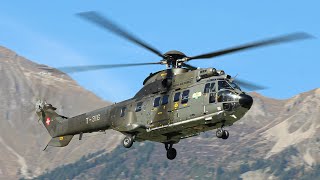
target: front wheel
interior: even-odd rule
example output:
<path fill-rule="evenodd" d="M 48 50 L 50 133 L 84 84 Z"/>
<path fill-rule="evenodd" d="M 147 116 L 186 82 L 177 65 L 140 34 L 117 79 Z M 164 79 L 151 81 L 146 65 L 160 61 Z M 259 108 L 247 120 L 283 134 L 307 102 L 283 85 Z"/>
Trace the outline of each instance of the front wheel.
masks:
<path fill-rule="evenodd" d="M 223 134 L 223 130 L 222 129 L 218 129 L 216 132 L 216 136 L 219 138 L 222 138 L 224 133 Z"/>
<path fill-rule="evenodd" d="M 133 141 L 133 137 L 129 136 L 126 136 L 123 140 L 123 145 L 125 148 L 129 148 L 133 145 L 134 139 Z"/>

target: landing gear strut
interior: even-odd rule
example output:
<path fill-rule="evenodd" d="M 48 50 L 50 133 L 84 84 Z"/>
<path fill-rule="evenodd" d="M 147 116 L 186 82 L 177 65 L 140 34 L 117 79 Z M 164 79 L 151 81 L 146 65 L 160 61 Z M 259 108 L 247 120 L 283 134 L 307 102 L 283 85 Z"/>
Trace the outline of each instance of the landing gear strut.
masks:
<path fill-rule="evenodd" d="M 221 128 L 216 131 L 216 135 L 218 138 L 227 139 L 228 139 L 229 135 L 229 132 L 228 131 L 223 129 L 223 125 Z"/>
<path fill-rule="evenodd" d="M 165 147 L 167 151 L 167 158 L 170 160 L 176 159 L 175 158 L 177 154 L 177 153 L 176 149 L 172 147 L 174 145 L 171 143 L 165 143 Z"/>
<path fill-rule="evenodd" d="M 123 145 L 125 148 L 129 148 L 133 145 L 134 139 L 134 137 L 132 136 L 126 136 L 123 140 Z"/>

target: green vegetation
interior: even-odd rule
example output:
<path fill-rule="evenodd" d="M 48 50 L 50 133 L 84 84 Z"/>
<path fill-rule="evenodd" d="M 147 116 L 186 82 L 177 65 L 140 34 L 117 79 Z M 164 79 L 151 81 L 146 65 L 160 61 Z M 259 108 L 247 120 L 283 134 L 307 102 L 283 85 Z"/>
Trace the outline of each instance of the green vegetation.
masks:
<path fill-rule="evenodd" d="M 196 155 L 187 160 L 181 158 L 171 161 L 166 159 L 164 149 L 160 154 L 156 154 L 164 147 L 150 143 L 146 143 L 142 144 L 136 143 L 131 150 L 126 149 L 120 146 L 110 153 L 105 153 L 101 151 L 83 157 L 77 162 L 59 167 L 36 178 L 40 180 L 51 179 L 75 179 L 73 178 L 86 179 L 90 178 L 97 179 L 192 179 L 240 179 L 240 175 L 249 171 L 261 170 L 268 174 L 272 174 L 280 179 L 295 179 L 297 176 L 300 179 L 320 179 L 320 165 L 314 166 L 311 171 L 306 171 L 304 167 L 291 167 L 290 158 L 298 154 L 297 150 L 293 147 L 289 148 L 278 155 L 267 159 L 256 159 L 244 154 L 240 157 L 236 157 L 230 156 L 225 162 L 219 163 L 214 162 L 215 158 L 209 159 L 213 164 L 204 163 L 202 158 L 196 156 Z M 243 157 L 248 157 L 248 159 L 244 159 L 240 165 L 231 167 L 228 163 L 232 162 L 236 158 L 239 160 Z"/>

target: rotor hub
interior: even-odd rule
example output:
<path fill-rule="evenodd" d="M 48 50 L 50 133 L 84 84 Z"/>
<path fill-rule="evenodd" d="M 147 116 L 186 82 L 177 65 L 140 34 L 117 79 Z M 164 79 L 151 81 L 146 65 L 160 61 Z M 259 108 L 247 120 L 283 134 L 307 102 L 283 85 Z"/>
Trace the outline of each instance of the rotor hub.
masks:
<path fill-rule="evenodd" d="M 167 52 L 164 54 L 166 57 L 171 57 L 176 60 L 179 59 L 185 58 L 187 56 L 185 54 L 179 51 L 176 50 L 172 50 Z"/>
<path fill-rule="evenodd" d="M 179 51 L 175 50 L 170 50 L 172 51 L 169 51 L 164 54 L 165 58 L 163 61 L 164 64 L 167 64 L 168 68 L 170 66 L 174 68 L 179 68 L 181 67 L 181 63 L 180 62 L 184 61 L 182 60 L 188 57 L 183 53 Z"/>

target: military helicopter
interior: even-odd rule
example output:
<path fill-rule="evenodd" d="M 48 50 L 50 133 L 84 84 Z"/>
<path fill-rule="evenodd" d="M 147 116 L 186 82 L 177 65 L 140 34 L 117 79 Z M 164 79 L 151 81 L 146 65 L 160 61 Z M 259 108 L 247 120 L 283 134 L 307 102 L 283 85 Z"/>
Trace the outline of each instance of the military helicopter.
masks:
<path fill-rule="evenodd" d="M 44 100 L 39 100 L 36 104 L 36 113 L 52 137 L 47 146 L 63 147 L 68 145 L 74 135 L 79 135 L 79 140 L 81 140 L 84 133 L 103 131 L 110 129 L 118 131 L 125 135 L 122 143 L 125 148 L 130 148 L 135 141 L 140 142 L 145 140 L 163 143 L 167 152 L 167 158 L 171 160 L 176 157 L 177 152 L 173 145 L 177 143 L 182 139 L 196 136 L 203 132 L 217 129 L 216 136 L 222 139 L 228 139 L 230 133 L 223 127 L 230 126 L 235 122 L 239 120 L 246 114 L 253 104 L 253 98 L 245 92 L 241 90 L 240 86 L 250 90 L 258 90 L 264 88 L 263 87 L 233 78 L 222 70 L 218 70 L 214 68 L 197 68 L 187 63 L 192 60 L 205 59 L 211 58 L 258 47 L 293 41 L 306 39 L 312 37 L 308 34 L 304 33 L 295 33 L 246 44 L 204 54 L 195 56 L 188 56 L 181 52 L 176 50 L 169 51 L 164 54 L 148 44 L 123 29 L 97 12 L 91 11 L 77 14 L 82 18 L 92 23 L 110 31 L 121 37 L 150 51 L 159 56 L 161 60 L 157 62 L 126 64 L 63 67 L 57 69 L 66 73 L 70 73 L 101 69 L 114 68 L 133 66 L 156 65 L 166 65 L 166 69 L 151 74 L 144 80 L 142 89 L 136 93 L 134 97 L 124 101 L 70 118 L 60 115 L 55 112 L 56 108 L 49 104 Z M 54 69 L 42 67 L 42 69 L 49 71 Z"/>

